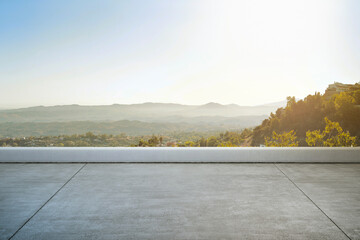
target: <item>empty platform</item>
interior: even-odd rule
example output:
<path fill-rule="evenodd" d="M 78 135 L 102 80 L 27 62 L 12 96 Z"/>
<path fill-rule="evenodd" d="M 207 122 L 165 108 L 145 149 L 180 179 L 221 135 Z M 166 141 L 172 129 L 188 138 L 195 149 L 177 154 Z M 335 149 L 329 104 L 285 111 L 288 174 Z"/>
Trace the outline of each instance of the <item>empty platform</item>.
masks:
<path fill-rule="evenodd" d="M 360 239 L 360 164 L 328 164 L 264 163 L 212 164 L 200 163 L 196 164 L 164 163 L 113 163 L 101 164 L 91 163 L 13 164 L 1 163 L 0 168 L 0 239 L 199 239 Z"/>

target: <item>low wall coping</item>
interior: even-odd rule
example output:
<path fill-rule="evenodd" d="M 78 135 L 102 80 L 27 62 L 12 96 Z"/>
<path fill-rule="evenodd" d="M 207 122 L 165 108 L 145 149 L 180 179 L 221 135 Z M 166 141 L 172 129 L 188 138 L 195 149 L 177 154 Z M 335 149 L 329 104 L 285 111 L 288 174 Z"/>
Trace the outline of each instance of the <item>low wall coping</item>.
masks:
<path fill-rule="evenodd" d="M 287 148 L 267 147 L 186 147 L 182 148 L 178 147 L 2 147 L 0 150 L 0 163 L 283 163 L 360 163 L 360 147 L 291 147 Z"/>

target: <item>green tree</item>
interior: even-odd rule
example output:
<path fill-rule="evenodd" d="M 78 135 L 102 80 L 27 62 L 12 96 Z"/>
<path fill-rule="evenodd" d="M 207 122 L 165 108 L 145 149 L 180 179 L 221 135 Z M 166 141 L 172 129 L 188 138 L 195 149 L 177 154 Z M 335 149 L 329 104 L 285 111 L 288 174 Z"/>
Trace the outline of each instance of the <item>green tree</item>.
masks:
<path fill-rule="evenodd" d="M 235 145 L 231 142 L 230 141 L 226 142 L 223 142 L 218 145 L 218 147 L 237 147 L 237 145 Z"/>
<path fill-rule="evenodd" d="M 85 134 L 86 138 L 88 138 L 92 139 L 96 137 L 92 132 L 88 132 Z"/>
<path fill-rule="evenodd" d="M 274 131 L 273 131 L 271 139 L 269 137 L 265 137 L 265 145 L 268 147 L 294 147 L 298 146 L 298 142 L 296 140 L 296 132 L 294 132 L 294 130 L 289 131 L 291 132 L 285 132 L 281 134 L 279 134 Z"/>
<path fill-rule="evenodd" d="M 206 147 L 207 145 L 207 141 L 204 137 L 201 137 L 200 141 L 199 139 L 199 143 L 200 147 Z"/>
<path fill-rule="evenodd" d="M 219 142 L 215 136 L 212 136 L 208 138 L 207 141 L 207 146 L 210 147 L 215 147 L 219 145 Z"/>
<path fill-rule="evenodd" d="M 313 131 L 307 131 L 306 134 L 306 141 L 309 146 L 323 146 L 323 140 L 324 136 L 320 130 L 315 130 Z"/>
<path fill-rule="evenodd" d="M 324 131 L 317 130 L 313 131 L 307 131 L 306 136 L 306 141 L 309 146 L 320 146 L 335 147 L 356 146 L 356 136 L 351 136 L 349 132 L 344 132 L 342 128 L 338 122 L 335 122 L 331 121 L 326 117 L 324 118 L 326 125 Z"/>
<path fill-rule="evenodd" d="M 153 147 L 157 146 L 160 142 L 158 138 L 158 137 L 153 135 L 148 141 L 148 145 Z"/>
<path fill-rule="evenodd" d="M 139 142 L 138 146 L 140 147 L 144 147 L 148 146 L 148 142 L 142 139 L 140 139 Z"/>
<path fill-rule="evenodd" d="M 184 144 L 185 147 L 198 147 L 199 145 L 199 144 L 192 141 L 186 141 Z"/>
<path fill-rule="evenodd" d="M 355 98 L 351 95 L 345 92 L 341 92 L 340 94 L 336 95 L 335 96 L 334 102 L 335 104 L 336 110 L 339 110 L 351 108 L 354 104 L 355 102 Z"/>

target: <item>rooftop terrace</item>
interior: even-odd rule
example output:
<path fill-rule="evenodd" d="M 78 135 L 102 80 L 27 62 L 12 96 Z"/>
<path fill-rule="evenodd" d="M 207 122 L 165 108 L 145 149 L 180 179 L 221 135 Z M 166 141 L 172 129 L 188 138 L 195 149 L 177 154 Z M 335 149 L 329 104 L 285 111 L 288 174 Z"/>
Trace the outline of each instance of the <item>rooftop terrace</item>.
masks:
<path fill-rule="evenodd" d="M 32 149 L 0 149 L 0 224 L 0 239 L 360 239 L 360 148 L 323 150 L 321 161 L 314 158 L 312 164 L 309 149 L 232 149 L 176 150 L 142 149 L 136 150 L 120 149 Z M 177 161 L 176 156 L 186 157 L 193 156 L 191 160 Z M 339 152 L 346 150 L 348 154 L 341 158 Z M 98 159 L 97 163 L 86 160 L 85 156 L 94 160 Z M 149 157 L 141 161 L 140 155 Z M 268 163 L 262 154 L 269 156 Z M 203 160 L 207 154 L 209 162 Z M 324 156 L 329 159 L 326 163 Z"/>

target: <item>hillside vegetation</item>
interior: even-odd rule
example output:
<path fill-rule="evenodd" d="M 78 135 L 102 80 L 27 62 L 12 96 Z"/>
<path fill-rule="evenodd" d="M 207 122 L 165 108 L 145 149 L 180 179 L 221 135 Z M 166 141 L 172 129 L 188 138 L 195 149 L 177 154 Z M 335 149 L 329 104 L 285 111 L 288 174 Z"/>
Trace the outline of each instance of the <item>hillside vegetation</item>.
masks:
<path fill-rule="evenodd" d="M 273 137 L 273 133 L 282 134 L 282 133 L 286 134 L 292 131 L 296 136 L 296 140 L 299 146 L 308 146 L 306 139 L 306 133 L 310 131 L 324 131 L 328 120 L 338 123 L 341 127 L 343 131 L 347 132 L 351 135 L 357 137 L 357 145 L 359 145 L 360 133 L 360 84 L 355 84 L 340 92 L 334 92 L 329 94 L 329 87 L 323 96 L 319 92 L 313 95 L 309 95 L 303 100 L 296 101 L 294 97 L 288 97 L 286 107 L 277 109 L 275 113 L 271 113 L 270 117 L 264 120 L 261 125 L 256 127 L 253 131 L 252 146 L 258 146 L 261 144 L 265 144 L 265 140 Z"/>

